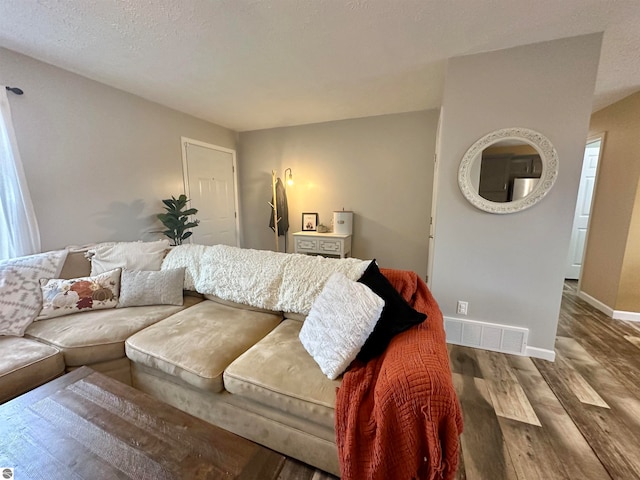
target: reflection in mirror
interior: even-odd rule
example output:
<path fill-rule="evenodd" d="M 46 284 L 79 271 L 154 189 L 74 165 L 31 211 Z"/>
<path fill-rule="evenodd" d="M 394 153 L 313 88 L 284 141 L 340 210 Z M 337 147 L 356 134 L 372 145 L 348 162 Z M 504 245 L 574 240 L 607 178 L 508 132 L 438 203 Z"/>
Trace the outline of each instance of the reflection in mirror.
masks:
<path fill-rule="evenodd" d="M 493 213 L 510 213 L 522 210 L 535 204 L 545 196 L 554 184 L 558 170 L 558 162 L 557 153 L 548 139 L 538 132 L 523 128 L 511 128 L 493 131 L 476 141 L 465 154 L 461 162 L 458 177 L 459 185 L 463 194 L 468 201 L 481 210 Z"/>
<path fill-rule="evenodd" d="M 475 189 L 481 197 L 494 202 L 509 202 L 523 198 L 533 191 L 542 173 L 542 162 L 538 151 L 531 145 L 518 139 L 510 139 L 497 142 L 482 150 L 480 160 L 473 163 L 471 180 Z"/>

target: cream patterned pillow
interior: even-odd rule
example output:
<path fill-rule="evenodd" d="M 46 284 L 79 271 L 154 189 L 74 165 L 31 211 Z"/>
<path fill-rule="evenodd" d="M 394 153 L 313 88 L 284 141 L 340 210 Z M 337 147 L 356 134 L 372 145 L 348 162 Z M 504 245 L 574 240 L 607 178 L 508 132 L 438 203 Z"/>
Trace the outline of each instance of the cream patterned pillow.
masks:
<path fill-rule="evenodd" d="M 372 332 L 383 310 L 384 301 L 365 285 L 348 279 L 344 274 L 337 272 L 330 276 L 323 289 L 314 302 L 300 332 L 299 337 L 304 347 L 319 365 L 322 371 L 329 379 L 334 380 L 350 365 Z"/>
<path fill-rule="evenodd" d="M 67 254 L 67 250 L 60 250 L 12 259 L 0 261 L 0 335 L 8 335 L 23 336 L 24 332 L 37 316 L 42 306 L 42 299 L 39 279 L 58 276 Z"/>
<path fill-rule="evenodd" d="M 40 279 L 43 300 L 42 309 L 36 320 L 42 320 L 79 312 L 115 308 L 118 303 L 121 269 L 119 268 L 95 276 L 72 279 Z"/>
<path fill-rule="evenodd" d="M 91 275 L 94 276 L 104 272 L 119 268 L 131 270 L 137 270 L 156 271 L 160 270 L 163 260 L 169 247 L 169 240 L 161 240 L 152 242 L 119 242 L 103 243 L 89 249 L 88 251 L 91 256 Z"/>
<path fill-rule="evenodd" d="M 170 269 L 159 271 L 135 271 L 123 270 L 121 280 L 121 293 L 118 308 L 125 307 L 151 305 L 183 305 L 184 268 L 178 269 Z"/>

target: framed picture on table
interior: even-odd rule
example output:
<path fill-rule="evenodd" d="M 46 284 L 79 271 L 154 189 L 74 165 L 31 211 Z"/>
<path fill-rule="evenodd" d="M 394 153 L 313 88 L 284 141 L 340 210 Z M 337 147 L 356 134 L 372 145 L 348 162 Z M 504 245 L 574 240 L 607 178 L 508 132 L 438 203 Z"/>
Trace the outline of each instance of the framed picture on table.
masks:
<path fill-rule="evenodd" d="M 317 231 L 318 219 L 318 213 L 302 213 L 302 231 Z"/>

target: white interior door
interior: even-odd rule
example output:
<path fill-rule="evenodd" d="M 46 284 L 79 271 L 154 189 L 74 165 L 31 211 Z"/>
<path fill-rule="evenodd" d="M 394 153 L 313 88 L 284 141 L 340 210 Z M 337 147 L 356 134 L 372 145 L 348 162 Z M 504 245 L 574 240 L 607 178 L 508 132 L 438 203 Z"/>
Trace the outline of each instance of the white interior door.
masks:
<path fill-rule="evenodd" d="M 587 231 L 595 184 L 597 169 L 602 141 L 601 137 L 587 143 L 585 150 L 581 178 L 579 186 L 578 195 L 572 230 L 567 266 L 565 277 L 568 279 L 578 279 L 580 275 L 583 259 L 587 235 Z"/>
<path fill-rule="evenodd" d="M 237 204 L 237 186 L 235 170 L 235 151 L 189 139 L 183 138 L 183 164 L 186 196 L 190 199 L 190 206 L 199 210 L 196 217 L 200 222 L 199 226 L 193 229 L 192 243 L 207 245 L 222 244 L 239 246 L 239 224 Z"/>

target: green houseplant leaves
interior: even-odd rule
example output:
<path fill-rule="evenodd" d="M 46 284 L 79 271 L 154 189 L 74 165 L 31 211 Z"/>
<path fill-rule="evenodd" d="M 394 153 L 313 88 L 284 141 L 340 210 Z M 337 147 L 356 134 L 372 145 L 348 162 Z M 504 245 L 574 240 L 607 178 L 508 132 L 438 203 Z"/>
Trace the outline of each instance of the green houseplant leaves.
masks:
<path fill-rule="evenodd" d="M 162 222 L 166 229 L 162 233 L 172 240 L 172 245 L 181 245 L 183 241 L 191 236 L 192 232 L 187 230 L 195 227 L 199 224 L 199 220 L 189 221 L 189 216 L 197 214 L 198 210 L 194 208 L 185 209 L 188 201 L 186 195 L 182 194 L 176 199 L 173 195 L 170 199 L 161 200 L 165 206 L 166 213 L 161 213 L 156 216 Z"/>

